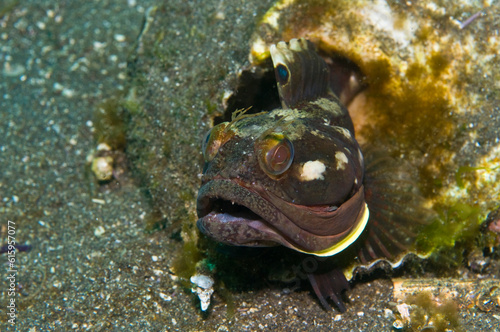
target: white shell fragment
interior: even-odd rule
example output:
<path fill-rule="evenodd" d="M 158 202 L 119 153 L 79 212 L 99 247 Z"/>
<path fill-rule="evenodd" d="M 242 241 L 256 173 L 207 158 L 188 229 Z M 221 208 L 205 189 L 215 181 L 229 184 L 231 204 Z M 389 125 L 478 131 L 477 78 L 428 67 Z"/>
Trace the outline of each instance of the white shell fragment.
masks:
<path fill-rule="evenodd" d="M 190 281 L 197 286 L 191 289 L 193 293 L 197 293 L 199 298 L 202 311 L 206 311 L 210 304 L 211 295 L 214 293 L 213 287 L 214 281 L 211 277 L 197 274 L 191 277 Z"/>
<path fill-rule="evenodd" d="M 403 303 L 397 305 L 397 309 L 404 321 L 410 322 L 410 314 L 409 312 L 410 306 L 405 303 Z"/>
<path fill-rule="evenodd" d="M 113 175 L 113 165 L 114 161 L 112 157 L 110 156 L 104 156 L 102 157 L 98 157 L 92 160 L 91 169 L 94 174 L 99 181 L 108 181 L 112 179 Z"/>

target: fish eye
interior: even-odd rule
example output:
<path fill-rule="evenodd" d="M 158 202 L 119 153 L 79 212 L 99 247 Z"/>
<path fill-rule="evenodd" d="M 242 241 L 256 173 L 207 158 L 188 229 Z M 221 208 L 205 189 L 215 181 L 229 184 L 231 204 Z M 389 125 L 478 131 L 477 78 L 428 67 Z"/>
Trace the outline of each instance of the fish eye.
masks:
<path fill-rule="evenodd" d="M 225 131 L 229 123 L 225 122 L 214 127 L 206 133 L 203 139 L 202 144 L 202 149 L 205 162 L 210 162 L 217 154 L 221 146 L 232 136 Z"/>
<path fill-rule="evenodd" d="M 289 73 L 288 68 L 284 65 L 280 63 L 276 66 L 276 70 L 278 79 L 281 84 L 286 84 L 288 81 L 289 77 Z"/>
<path fill-rule="evenodd" d="M 259 163 L 261 167 L 268 175 L 273 176 L 281 175 L 290 168 L 294 157 L 294 151 L 292 143 L 282 134 L 275 134 L 277 133 L 268 135 L 257 143 L 256 144 L 257 153 L 259 157 Z"/>

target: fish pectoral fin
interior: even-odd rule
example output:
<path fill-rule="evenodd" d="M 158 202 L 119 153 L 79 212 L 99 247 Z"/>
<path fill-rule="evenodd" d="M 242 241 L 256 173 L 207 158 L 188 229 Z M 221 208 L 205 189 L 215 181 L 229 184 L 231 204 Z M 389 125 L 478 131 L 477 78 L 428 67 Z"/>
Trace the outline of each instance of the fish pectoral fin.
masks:
<path fill-rule="evenodd" d="M 315 100 L 320 97 L 326 96 L 329 92 L 329 70 L 327 65 L 323 59 L 318 55 L 313 44 L 307 40 L 302 38 L 300 39 L 292 39 L 288 43 L 280 42 L 276 45 L 272 45 L 270 50 L 273 63 L 281 102 L 284 109 L 293 107 L 302 101 L 310 101 Z"/>
<path fill-rule="evenodd" d="M 349 283 L 340 269 L 334 269 L 325 273 L 311 273 L 307 275 L 315 293 L 323 306 L 328 312 L 331 308 L 327 301 L 329 297 L 341 313 L 345 312 L 346 310 L 345 306 L 342 300 L 342 292 L 350 289 Z"/>

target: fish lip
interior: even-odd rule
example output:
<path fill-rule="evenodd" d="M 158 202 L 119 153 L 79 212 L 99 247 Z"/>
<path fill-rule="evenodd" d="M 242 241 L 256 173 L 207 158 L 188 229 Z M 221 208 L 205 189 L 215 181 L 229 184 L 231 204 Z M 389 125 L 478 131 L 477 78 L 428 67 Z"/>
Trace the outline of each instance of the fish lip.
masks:
<path fill-rule="evenodd" d="M 262 211 L 257 211 L 256 206 L 267 206 L 269 210 L 273 210 L 277 212 L 276 208 L 272 209 L 272 204 L 268 202 L 258 194 L 257 190 L 251 190 L 240 181 L 227 179 L 213 179 L 202 185 L 200 189 L 197 201 L 197 213 L 199 218 L 197 222 L 197 226 L 202 233 L 220 242 L 233 245 L 258 246 L 274 246 L 280 243 L 289 242 L 266 220 L 274 220 L 272 214 L 267 214 L 263 215 Z M 245 209 L 241 211 L 235 210 L 228 212 L 226 211 L 214 212 L 216 201 L 225 201 L 226 206 L 231 202 Z"/>
<path fill-rule="evenodd" d="M 279 245 L 274 238 L 277 234 L 273 232 L 271 226 L 267 225 L 262 218 L 253 220 L 240 218 L 224 213 L 217 213 L 212 211 L 208 214 L 197 221 L 197 226 L 202 233 L 222 243 L 233 245 L 260 247 L 267 247 Z M 228 227 L 232 227 L 233 231 L 227 231 Z M 267 229 L 266 233 L 261 229 Z M 241 236 L 242 234 L 246 234 L 246 236 Z M 274 236 L 270 236 L 271 232 Z"/>
<path fill-rule="evenodd" d="M 279 244 L 298 251 L 319 256 L 332 256 L 345 249 L 357 239 L 365 227 L 368 219 L 368 209 L 363 200 L 363 208 L 359 211 L 358 220 L 351 228 L 341 233 L 328 235 L 318 235 L 299 227 L 294 222 L 281 212 L 280 207 L 266 198 L 267 191 L 258 187 L 249 187 L 239 179 L 220 179 L 216 178 L 204 183 L 200 189 L 197 204 L 197 211 L 199 218 L 196 224 L 202 232 L 216 241 L 232 245 L 253 246 L 267 246 Z M 250 210 L 248 215 L 236 213 L 234 214 L 214 211 L 214 203 L 217 199 L 232 202 Z"/>
<path fill-rule="evenodd" d="M 223 179 L 212 179 L 201 186 L 197 200 L 197 213 L 199 218 L 202 218 L 212 212 L 214 207 L 214 200 L 222 200 L 247 207 L 250 195 L 255 194 L 254 198 L 261 199 L 259 195 L 245 186 L 240 184 L 233 180 Z"/>

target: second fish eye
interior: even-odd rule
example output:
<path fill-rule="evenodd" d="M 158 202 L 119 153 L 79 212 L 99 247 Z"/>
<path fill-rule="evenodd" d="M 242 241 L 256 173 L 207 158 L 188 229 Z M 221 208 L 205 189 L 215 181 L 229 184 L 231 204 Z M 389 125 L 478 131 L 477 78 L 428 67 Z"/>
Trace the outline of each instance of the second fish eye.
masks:
<path fill-rule="evenodd" d="M 202 142 L 202 149 L 205 162 L 210 162 L 217 154 L 221 146 L 232 136 L 232 132 L 226 130 L 229 124 L 228 122 L 224 122 L 214 127 L 209 131 L 205 135 Z"/>
<path fill-rule="evenodd" d="M 256 144 L 257 154 L 259 158 L 259 164 L 264 171 L 271 176 L 281 175 L 289 169 L 293 161 L 294 155 L 294 151 L 293 146 L 289 139 L 282 134 L 275 133 L 266 136 Z"/>

